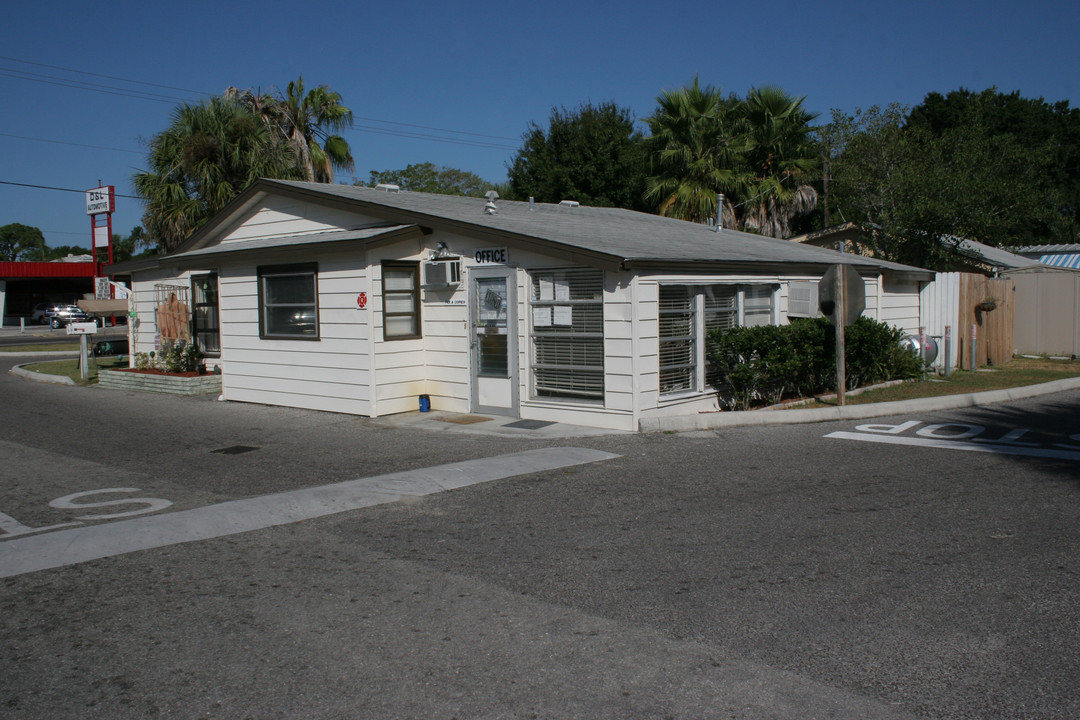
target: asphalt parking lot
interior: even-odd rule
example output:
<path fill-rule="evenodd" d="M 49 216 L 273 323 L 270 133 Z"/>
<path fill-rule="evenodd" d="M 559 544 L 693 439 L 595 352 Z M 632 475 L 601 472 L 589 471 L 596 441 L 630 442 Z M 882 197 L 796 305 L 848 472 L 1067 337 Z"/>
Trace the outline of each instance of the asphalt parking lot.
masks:
<path fill-rule="evenodd" d="M 595 461 L 515 474 L 264 527 L 122 553 L 0 578 L 0 717 L 429 718 L 809 718 L 1063 718 L 1080 716 L 1080 600 L 1077 460 L 1080 450 L 1080 394 L 1075 393 L 921 416 L 672 434 L 476 433 L 269 407 L 31 383 L 4 373 L 0 378 L 5 417 L 0 517 L 40 531 L 0 538 L 0 553 L 34 538 L 85 537 L 63 533 L 158 528 L 184 515 L 313 492 L 325 499 L 326 486 L 373 478 L 428 477 L 435 466 L 476 463 L 565 446 L 611 455 Z M 852 440 L 867 423 L 905 430 L 877 435 L 909 444 Z M 135 517 L 78 519 L 141 510 Z"/>

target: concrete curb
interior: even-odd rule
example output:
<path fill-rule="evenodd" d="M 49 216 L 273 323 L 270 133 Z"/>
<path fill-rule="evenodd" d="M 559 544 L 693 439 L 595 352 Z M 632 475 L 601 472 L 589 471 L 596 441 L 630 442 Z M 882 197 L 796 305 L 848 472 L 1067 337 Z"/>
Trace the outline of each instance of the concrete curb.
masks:
<path fill-rule="evenodd" d="M 15 365 L 8 373 L 14 375 L 38 382 L 57 384 L 75 385 L 75 383 L 71 378 L 64 376 L 41 373 L 25 370 L 22 365 Z M 77 351 L 74 355 L 78 355 Z"/>
<path fill-rule="evenodd" d="M 26 352 L 22 351 L 18 352 L 6 352 L 0 351 L 0 358 L 9 357 L 39 357 L 62 356 L 78 356 L 80 350 L 68 350 L 66 351 L 54 351 Z"/>
<path fill-rule="evenodd" d="M 742 411 L 706 413 L 690 416 L 675 416 L 640 420 L 639 427 L 640 432 L 681 432 L 753 425 L 769 425 L 807 423 L 859 419 L 944 410 L 1006 402 L 1076 389 L 1080 389 L 1080 377 L 1053 381 L 1037 385 L 974 393 L 840 407 L 805 409 Z"/>

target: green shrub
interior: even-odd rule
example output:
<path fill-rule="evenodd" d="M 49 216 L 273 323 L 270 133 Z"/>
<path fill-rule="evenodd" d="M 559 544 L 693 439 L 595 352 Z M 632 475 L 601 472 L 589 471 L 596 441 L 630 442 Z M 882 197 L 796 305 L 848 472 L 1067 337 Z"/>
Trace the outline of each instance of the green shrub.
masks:
<path fill-rule="evenodd" d="M 738 409 L 749 409 L 753 404 L 779 402 L 784 396 L 807 397 L 836 389 L 835 329 L 823 318 L 795 319 L 786 326 L 741 327 L 709 333 L 707 349 L 710 371 L 723 383 L 718 389 L 721 400 Z M 918 358 L 898 345 L 903 332 L 878 321 L 862 317 L 845 331 L 847 389 L 894 379 L 917 377 L 920 371 Z"/>
<path fill-rule="evenodd" d="M 160 351 L 147 353 L 139 352 L 134 354 L 136 369 L 153 369 L 171 373 L 191 372 L 196 370 L 202 355 L 193 341 L 178 340 L 176 341 L 164 341 L 161 346 Z"/>
<path fill-rule="evenodd" d="M 849 389 L 896 379 L 918 378 L 921 369 L 919 356 L 899 346 L 904 335 L 903 331 L 865 317 L 861 317 L 845 331 L 847 385 Z"/>

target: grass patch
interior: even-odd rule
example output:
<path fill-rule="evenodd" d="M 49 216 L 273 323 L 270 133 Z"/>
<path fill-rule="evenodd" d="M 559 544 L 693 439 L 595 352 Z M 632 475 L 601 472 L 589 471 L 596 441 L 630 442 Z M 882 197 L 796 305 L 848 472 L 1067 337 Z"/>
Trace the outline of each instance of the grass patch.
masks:
<path fill-rule="evenodd" d="M 1056 380 L 1080 376 L 1080 361 L 1019 357 L 1004 365 L 983 368 L 975 371 L 954 370 L 948 378 L 941 376 L 930 376 L 925 380 L 915 381 L 880 389 L 866 391 L 857 395 L 846 395 L 845 400 L 848 405 L 897 401 L 928 397 L 933 397 L 980 392 L 1039 384 Z M 799 407 L 824 407 L 837 405 L 836 398 L 820 400 Z"/>
<path fill-rule="evenodd" d="M 77 341 L 73 343 L 47 343 L 5 346 L 0 347 L 0 353 L 9 352 L 50 352 L 63 351 L 67 352 L 80 350 L 80 345 Z"/>
<path fill-rule="evenodd" d="M 93 358 L 89 363 L 88 382 L 82 383 L 78 358 L 58 360 L 31 364 L 22 366 L 24 370 L 45 374 L 70 377 L 76 384 L 96 384 L 99 369 L 115 369 L 128 367 L 127 355 L 121 360 L 115 356 Z"/>

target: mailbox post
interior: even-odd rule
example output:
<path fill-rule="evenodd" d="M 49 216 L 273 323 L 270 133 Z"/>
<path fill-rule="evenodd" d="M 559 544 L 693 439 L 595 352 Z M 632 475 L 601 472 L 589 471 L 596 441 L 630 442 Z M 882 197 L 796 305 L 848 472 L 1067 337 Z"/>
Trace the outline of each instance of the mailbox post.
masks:
<path fill-rule="evenodd" d="M 89 370 L 87 357 L 88 353 L 88 346 L 87 337 L 95 333 L 97 329 L 96 322 L 84 323 L 73 323 L 66 325 L 66 334 L 71 335 L 79 335 L 80 339 L 80 377 L 83 382 L 89 381 Z"/>

